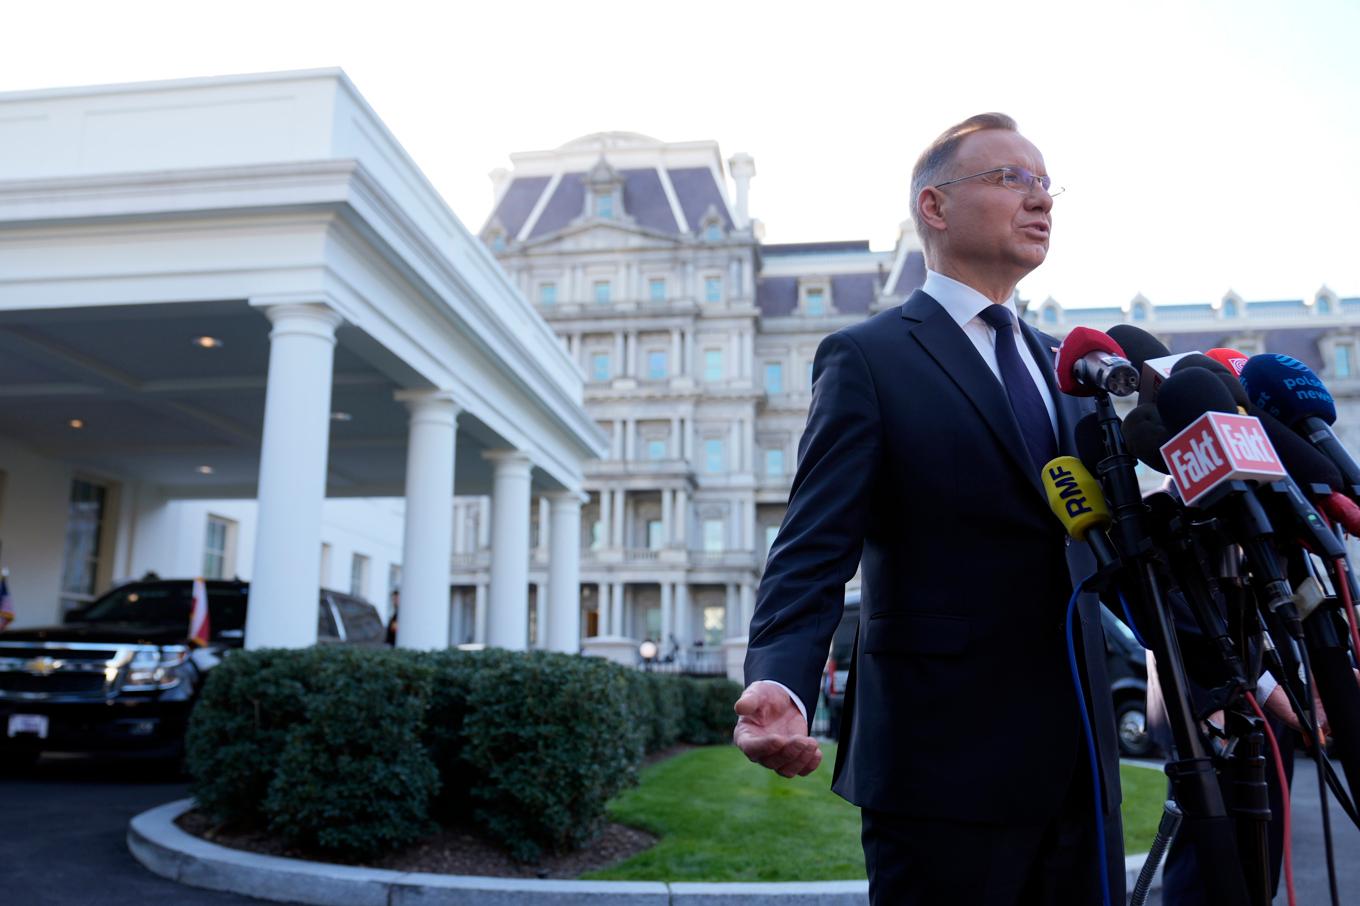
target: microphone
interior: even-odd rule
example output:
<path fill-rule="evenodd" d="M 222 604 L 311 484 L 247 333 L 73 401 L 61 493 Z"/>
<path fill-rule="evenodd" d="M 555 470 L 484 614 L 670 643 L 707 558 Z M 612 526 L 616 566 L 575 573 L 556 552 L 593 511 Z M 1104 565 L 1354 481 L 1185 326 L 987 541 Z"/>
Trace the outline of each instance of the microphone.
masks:
<path fill-rule="evenodd" d="M 1307 365 L 1289 356 L 1276 354 L 1252 356 L 1244 367 L 1241 380 L 1253 402 L 1294 429 L 1335 465 L 1342 475 L 1344 492 L 1353 499 L 1360 499 L 1360 468 L 1330 428 L 1336 418 L 1335 402 L 1323 383 Z"/>
<path fill-rule="evenodd" d="M 1107 336 L 1118 344 L 1126 356 L 1135 367 L 1141 368 L 1146 361 L 1171 355 L 1169 348 L 1149 332 L 1130 324 L 1116 324 L 1107 331 Z"/>
<path fill-rule="evenodd" d="M 1317 502 L 1318 509 L 1328 518 L 1339 525 L 1348 533 L 1352 535 L 1360 535 L 1360 508 L 1350 498 L 1339 492 L 1335 492 Z"/>
<path fill-rule="evenodd" d="M 1209 350 L 1204 354 L 1228 368 L 1238 379 L 1249 358 L 1246 354 L 1235 349 L 1224 347 L 1218 347 Z"/>
<path fill-rule="evenodd" d="M 1106 334 L 1086 327 L 1078 326 L 1068 333 L 1059 347 L 1055 369 L 1059 388 L 1064 393 L 1077 396 L 1094 396 L 1098 391 L 1120 396 L 1131 395 L 1138 387 L 1138 372 L 1125 356 L 1122 348 Z"/>
<path fill-rule="evenodd" d="M 1239 412 L 1247 413 L 1251 405 L 1245 389 L 1236 375 L 1226 366 L 1206 354 L 1195 352 L 1187 354 L 1174 363 L 1169 371 L 1173 375 L 1189 368 L 1199 368 L 1215 375 L 1232 397 Z"/>
<path fill-rule="evenodd" d="M 1101 569 L 1118 565 L 1119 558 L 1104 532 L 1111 522 L 1110 514 L 1098 483 L 1078 458 L 1069 456 L 1062 456 L 1049 461 L 1042 470 L 1042 479 L 1051 509 L 1074 540 L 1089 543 Z"/>
<path fill-rule="evenodd" d="M 1126 442 L 1131 453 L 1141 462 L 1148 467 L 1164 474 L 1169 474 L 1169 470 L 1162 456 L 1160 450 L 1170 436 L 1163 424 L 1155 403 L 1144 403 L 1137 406 L 1124 418 L 1123 425 Z"/>

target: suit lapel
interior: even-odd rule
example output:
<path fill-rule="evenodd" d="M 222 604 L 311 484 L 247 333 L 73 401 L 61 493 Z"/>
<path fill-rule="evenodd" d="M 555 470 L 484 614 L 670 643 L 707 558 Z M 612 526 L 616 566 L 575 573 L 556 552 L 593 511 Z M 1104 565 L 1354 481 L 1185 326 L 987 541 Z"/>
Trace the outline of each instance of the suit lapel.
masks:
<path fill-rule="evenodd" d="M 1031 464 L 1029 455 L 1005 390 L 959 326 L 931 296 L 918 289 L 901 308 L 902 318 L 915 325 L 910 328 L 911 334 L 937 364 L 968 398 L 1007 454 L 1040 494 L 1044 494 L 1037 467 Z"/>

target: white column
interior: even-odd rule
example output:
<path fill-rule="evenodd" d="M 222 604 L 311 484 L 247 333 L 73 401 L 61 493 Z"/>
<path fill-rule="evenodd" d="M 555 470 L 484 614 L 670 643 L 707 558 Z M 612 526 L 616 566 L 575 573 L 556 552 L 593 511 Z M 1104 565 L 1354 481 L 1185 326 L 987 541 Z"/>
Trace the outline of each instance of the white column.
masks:
<path fill-rule="evenodd" d="M 454 553 L 464 553 L 466 549 L 466 506 L 462 503 L 455 503 L 453 507 L 453 529 L 454 533 L 453 548 Z"/>
<path fill-rule="evenodd" d="M 663 488 L 661 492 L 662 512 L 662 547 L 670 547 L 673 536 L 673 496 L 675 491 Z"/>
<path fill-rule="evenodd" d="M 491 539 L 490 497 L 483 496 L 478 499 L 478 539 L 477 551 L 489 549 Z"/>
<path fill-rule="evenodd" d="M 668 365 L 669 377 L 676 377 L 683 374 L 680 332 L 678 328 L 671 328 L 671 348 Z"/>
<path fill-rule="evenodd" d="M 738 636 L 741 631 L 740 627 L 740 605 L 736 585 L 729 583 L 726 588 L 724 631 L 724 638 L 730 638 Z"/>
<path fill-rule="evenodd" d="M 611 454 L 614 459 L 621 461 L 624 457 L 623 434 L 623 420 L 619 419 L 614 419 L 611 424 Z"/>
<path fill-rule="evenodd" d="M 677 491 L 677 497 L 675 511 L 675 536 L 678 547 L 685 548 L 688 542 L 689 506 L 687 489 L 682 488 Z"/>
<path fill-rule="evenodd" d="M 741 351 L 740 334 L 734 330 L 730 336 L 728 361 L 726 369 L 726 376 L 729 380 L 741 378 Z"/>
<path fill-rule="evenodd" d="M 600 543 L 602 548 L 613 548 L 613 507 L 612 494 L 609 489 L 602 488 L 599 493 L 599 516 L 601 524 Z"/>
<path fill-rule="evenodd" d="M 729 425 L 728 440 L 728 467 L 730 471 L 738 472 L 742 471 L 741 439 L 743 434 L 739 421 L 734 421 Z"/>
<path fill-rule="evenodd" d="M 474 642 L 480 644 L 486 644 L 487 636 L 488 587 L 486 583 L 478 582 L 475 587 L 474 610 Z"/>
<path fill-rule="evenodd" d="M 537 512 L 538 522 L 538 557 L 547 558 L 549 546 L 549 502 L 546 496 L 539 496 L 538 501 L 538 508 Z"/>
<path fill-rule="evenodd" d="M 682 581 L 675 584 L 674 601 L 674 614 L 673 621 L 678 644 L 683 648 L 688 646 L 691 641 L 691 625 L 692 621 L 689 604 L 688 585 Z"/>
<path fill-rule="evenodd" d="M 547 630 L 545 634 L 540 621 L 540 638 L 546 642 L 542 647 L 565 653 L 576 653 L 580 646 L 580 519 L 581 497 L 580 492 L 562 491 L 548 495 L 550 507 L 550 551 L 549 558 Z"/>
<path fill-rule="evenodd" d="M 626 334 L 626 377 L 635 378 L 639 377 L 638 367 L 637 363 L 638 357 L 638 335 L 636 331 L 631 331 Z"/>
<path fill-rule="evenodd" d="M 629 418 L 624 421 L 624 454 L 623 459 L 630 462 L 634 461 L 638 458 L 636 454 L 637 432 L 636 419 Z"/>
<path fill-rule="evenodd" d="M 456 420 L 459 409 L 447 393 L 398 393 L 411 411 L 406 469 L 402 588 L 397 643 L 399 647 L 430 650 L 446 647 L 449 634 L 450 558 L 453 547 L 453 503 Z"/>
<path fill-rule="evenodd" d="M 661 616 L 659 637 L 656 641 L 662 653 L 668 651 L 670 638 L 673 633 L 673 583 L 663 581 L 660 585 L 660 606 Z"/>
<path fill-rule="evenodd" d="M 683 419 L 682 434 L 683 448 L 682 453 L 682 457 L 685 461 L 689 462 L 693 460 L 694 452 L 694 418 L 691 416 Z"/>
<path fill-rule="evenodd" d="M 611 634 L 610 623 L 609 619 L 611 610 L 610 605 L 610 596 L 611 586 L 607 583 L 601 581 L 598 585 L 597 602 L 597 636 L 607 636 Z"/>
<path fill-rule="evenodd" d="M 693 340 L 693 333 L 689 330 L 684 330 L 682 336 L 682 372 L 685 376 L 689 376 L 693 375 L 695 370 L 694 363 Z"/>
<path fill-rule="evenodd" d="M 748 583 L 743 583 L 740 588 L 741 618 L 738 635 L 744 638 L 748 636 L 750 624 L 753 616 L 754 602 L 754 587 Z"/>
<path fill-rule="evenodd" d="M 612 377 L 615 378 L 626 376 L 627 372 L 626 367 L 625 341 L 623 332 L 615 333 L 615 350 L 614 361 L 612 367 Z"/>
<path fill-rule="evenodd" d="M 671 418 L 670 436 L 667 446 L 669 458 L 678 459 L 682 459 L 681 419 L 678 415 Z"/>
<path fill-rule="evenodd" d="M 614 548 L 623 548 L 625 544 L 625 519 L 626 493 L 625 489 L 619 488 L 612 493 L 614 536 L 611 543 Z"/>
<path fill-rule="evenodd" d="M 321 510 L 325 495 L 335 333 L 342 317 L 321 304 L 280 304 L 263 308 L 272 323 L 264 418 L 259 464 L 257 525 L 250 607 L 247 612 L 245 639 L 246 647 L 307 647 L 317 642 L 317 605 L 320 582 Z"/>
<path fill-rule="evenodd" d="M 526 455 L 514 450 L 497 450 L 482 454 L 494 466 L 492 531 L 491 592 L 487 645 L 514 650 L 525 650 L 527 643 L 527 591 L 529 556 L 529 514 L 531 462 Z"/>
<path fill-rule="evenodd" d="M 531 584 L 534 592 L 534 604 L 536 629 L 532 648 L 546 651 L 547 626 L 548 614 L 547 587 L 546 583 L 536 582 Z"/>
<path fill-rule="evenodd" d="M 611 633 L 616 636 L 624 636 L 626 631 L 624 616 L 625 588 L 623 583 L 614 583 L 611 606 Z"/>

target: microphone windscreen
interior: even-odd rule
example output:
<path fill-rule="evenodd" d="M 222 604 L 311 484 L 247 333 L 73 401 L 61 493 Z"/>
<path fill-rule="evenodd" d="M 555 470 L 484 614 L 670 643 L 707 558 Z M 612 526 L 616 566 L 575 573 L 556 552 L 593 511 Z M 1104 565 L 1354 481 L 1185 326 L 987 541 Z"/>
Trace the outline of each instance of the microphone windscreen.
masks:
<path fill-rule="evenodd" d="M 1316 417 L 1329 424 L 1335 423 L 1336 415 L 1335 402 L 1323 383 L 1307 365 L 1290 356 L 1278 354 L 1263 354 L 1250 357 L 1243 369 L 1241 378 L 1251 402 L 1291 426 L 1309 417 Z"/>
<path fill-rule="evenodd" d="M 1090 396 L 1095 394 L 1096 388 L 1081 384 L 1075 378 L 1074 367 L 1078 361 L 1093 352 L 1103 352 L 1123 358 L 1127 358 L 1121 346 L 1105 333 L 1082 326 L 1077 326 L 1070 331 L 1060 344 L 1055 367 L 1059 389 L 1066 394 L 1080 396 Z"/>
<path fill-rule="evenodd" d="M 1230 370 L 1234 376 L 1239 377 L 1248 360 L 1248 355 L 1232 348 L 1219 347 L 1208 350 L 1205 354 Z"/>
<path fill-rule="evenodd" d="M 1352 535 L 1360 535 L 1360 508 L 1350 498 L 1339 492 L 1334 493 L 1318 502 L 1318 507 L 1327 517 L 1344 528 L 1346 532 Z"/>
<path fill-rule="evenodd" d="M 1272 443 L 1279 461 L 1297 484 L 1307 491 L 1311 485 L 1326 485 L 1332 492 L 1344 487 L 1344 479 L 1336 465 L 1324 454 L 1317 450 L 1305 439 L 1269 413 L 1257 407 L 1250 407 L 1247 413 L 1258 418 Z"/>
<path fill-rule="evenodd" d="M 1063 456 L 1051 460 L 1043 467 L 1041 478 L 1046 491 L 1050 508 L 1062 523 L 1071 537 L 1079 541 L 1085 541 L 1089 530 L 1101 528 L 1110 523 L 1110 514 L 1098 482 L 1077 457 Z"/>
<path fill-rule="evenodd" d="M 1100 427 L 1098 415 L 1092 411 L 1078 421 L 1074 428 L 1074 438 L 1079 457 L 1091 473 L 1097 472 L 1099 463 L 1106 458 L 1106 452 L 1103 433 Z"/>
<path fill-rule="evenodd" d="M 1124 437 L 1130 452 L 1146 466 L 1164 474 L 1170 474 L 1160 450 L 1161 446 L 1171 437 L 1163 424 L 1155 403 L 1145 403 L 1137 406 L 1126 416 L 1123 422 Z"/>
<path fill-rule="evenodd" d="M 1229 392 L 1212 372 L 1201 368 L 1190 368 L 1170 376 L 1160 387 L 1156 404 L 1169 437 L 1173 437 L 1200 416 L 1209 411 L 1236 413 L 1237 407 Z"/>
<path fill-rule="evenodd" d="M 1119 345 L 1123 351 L 1124 357 L 1128 358 L 1137 368 L 1141 369 L 1145 361 L 1171 355 L 1170 350 L 1153 335 L 1142 329 L 1128 324 L 1119 324 L 1110 328 L 1107 335 Z"/>
<path fill-rule="evenodd" d="M 1200 368 L 1216 375 L 1220 381 L 1232 396 L 1235 404 L 1245 410 L 1251 406 L 1245 389 L 1236 375 L 1226 366 L 1206 354 L 1198 353 L 1190 353 L 1175 363 L 1171 370 L 1172 375 L 1189 368 Z"/>

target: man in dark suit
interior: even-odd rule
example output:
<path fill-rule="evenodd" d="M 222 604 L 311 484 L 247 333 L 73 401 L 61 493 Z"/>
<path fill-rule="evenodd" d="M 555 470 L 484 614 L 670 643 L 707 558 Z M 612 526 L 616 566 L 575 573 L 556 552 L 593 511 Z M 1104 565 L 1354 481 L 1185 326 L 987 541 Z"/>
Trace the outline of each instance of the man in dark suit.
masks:
<path fill-rule="evenodd" d="M 1047 256 L 1053 199 L 1042 155 L 1003 114 L 982 114 L 949 129 L 923 153 L 913 172 L 914 215 L 928 266 L 926 284 L 902 306 L 826 337 L 815 356 L 813 397 L 785 519 L 766 566 L 751 627 L 735 740 L 748 757 L 790 778 L 816 769 L 822 754 L 807 733 L 830 640 L 842 613 L 844 584 L 862 569 L 862 610 L 847 692 L 832 789 L 862 809 L 863 839 L 873 904 L 1088 904 L 1101 902 L 1093 779 L 1066 650 L 1064 616 L 1074 581 L 1094 570 L 1088 549 L 1067 541 L 1046 503 L 1039 470 L 1053 455 L 1075 452 L 1072 428 L 1083 412 L 1080 401 L 1058 392 L 1052 366 L 1055 342 L 1017 319 L 1013 288 Z M 1077 646 L 1097 741 L 1109 851 L 1111 902 L 1124 902 L 1116 747 L 1097 601 L 1083 595 Z"/>

